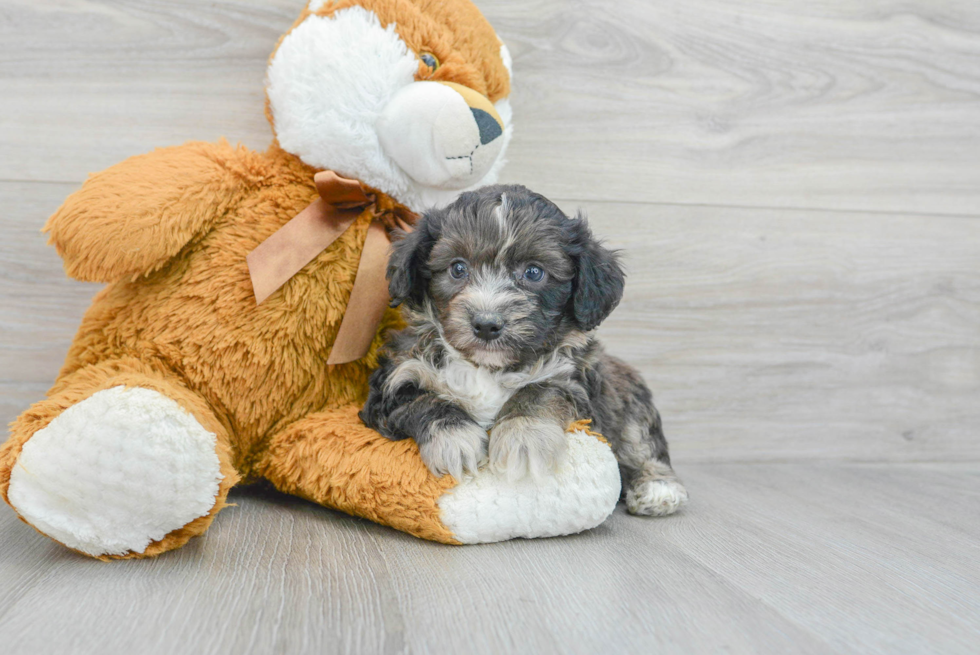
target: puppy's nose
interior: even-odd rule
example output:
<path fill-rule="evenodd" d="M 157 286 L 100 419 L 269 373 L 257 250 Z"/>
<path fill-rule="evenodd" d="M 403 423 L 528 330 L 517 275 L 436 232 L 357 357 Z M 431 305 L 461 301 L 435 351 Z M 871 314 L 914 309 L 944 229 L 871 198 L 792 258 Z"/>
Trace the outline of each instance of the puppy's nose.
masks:
<path fill-rule="evenodd" d="M 503 325 L 503 318 L 498 314 L 482 313 L 475 316 L 472 320 L 472 325 L 475 335 L 481 339 L 487 341 L 491 341 L 499 337 L 502 331 Z"/>

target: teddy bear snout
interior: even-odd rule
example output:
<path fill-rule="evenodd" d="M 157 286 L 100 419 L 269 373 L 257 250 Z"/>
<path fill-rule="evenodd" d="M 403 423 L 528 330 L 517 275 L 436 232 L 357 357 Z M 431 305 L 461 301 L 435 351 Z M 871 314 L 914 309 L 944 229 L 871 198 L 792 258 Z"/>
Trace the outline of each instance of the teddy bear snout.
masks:
<path fill-rule="evenodd" d="M 479 108 L 471 107 L 470 110 L 477 124 L 480 134 L 480 144 L 484 146 L 503 134 L 503 127 L 499 121 L 486 111 Z"/>
<path fill-rule="evenodd" d="M 489 99 L 468 87 L 448 82 L 421 81 L 410 84 L 398 91 L 384 109 L 375 125 L 381 146 L 386 154 L 415 181 L 426 186 L 444 189 L 461 189 L 479 182 L 488 172 L 502 154 L 504 122 Z"/>

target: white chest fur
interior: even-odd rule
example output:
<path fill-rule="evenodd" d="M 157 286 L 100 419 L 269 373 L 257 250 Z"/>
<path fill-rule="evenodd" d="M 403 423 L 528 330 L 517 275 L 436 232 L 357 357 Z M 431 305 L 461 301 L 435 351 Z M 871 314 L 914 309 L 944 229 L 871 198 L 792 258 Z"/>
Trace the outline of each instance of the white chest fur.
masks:
<path fill-rule="evenodd" d="M 511 379 L 516 374 L 504 374 L 482 367 L 475 366 L 467 361 L 459 359 L 452 361 L 440 371 L 440 382 L 434 390 L 447 399 L 457 403 L 483 428 L 489 429 L 503 406 L 522 385 L 518 379 Z"/>
<path fill-rule="evenodd" d="M 571 359 L 557 353 L 540 360 L 525 370 L 505 372 L 475 365 L 453 353 L 440 368 L 420 360 L 409 360 L 399 365 L 388 381 L 389 389 L 409 380 L 414 381 L 424 388 L 461 407 L 484 429 L 490 429 L 505 404 L 520 388 L 552 378 L 570 374 L 575 369 Z"/>

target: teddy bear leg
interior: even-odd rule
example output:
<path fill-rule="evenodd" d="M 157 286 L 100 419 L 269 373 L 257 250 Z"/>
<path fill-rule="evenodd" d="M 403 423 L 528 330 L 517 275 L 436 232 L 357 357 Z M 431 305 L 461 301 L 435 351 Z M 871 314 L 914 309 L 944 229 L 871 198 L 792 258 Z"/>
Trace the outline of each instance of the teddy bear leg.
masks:
<path fill-rule="evenodd" d="M 450 474 L 435 478 L 423 463 L 414 440 L 391 441 L 365 426 L 358 416 L 359 405 L 312 413 L 272 437 L 257 471 L 281 490 L 400 530 L 419 537 L 450 544 L 495 542 L 518 537 L 544 537 L 577 533 L 597 526 L 614 511 L 621 492 L 620 468 L 609 445 L 586 431 L 587 421 L 570 425 L 568 451 L 557 473 L 539 479 L 527 478 L 515 483 L 487 468 L 458 482 Z"/>
<path fill-rule="evenodd" d="M 206 530 L 238 477 L 232 465 L 227 432 L 202 398 L 165 374 L 134 361 L 105 363 L 84 369 L 57 384 L 47 399 L 32 406 L 11 425 L 11 437 L 0 449 L 0 493 L 27 523 L 46 535 L 79 552 L 102 559 L 152 556 L 177 547 Z"/>

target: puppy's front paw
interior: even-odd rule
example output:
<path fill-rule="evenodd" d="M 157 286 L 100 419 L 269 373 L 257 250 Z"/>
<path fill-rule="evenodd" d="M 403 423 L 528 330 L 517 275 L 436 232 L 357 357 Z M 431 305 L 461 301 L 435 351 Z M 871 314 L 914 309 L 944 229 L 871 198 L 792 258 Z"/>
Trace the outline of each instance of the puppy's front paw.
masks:
<path fill-rule="evenodd" d="M 487 432 L 472 422 L 460 423 L 456 422 L 436 421 L 429 429 L 427 438 L 419 445 L 421 459 L 436 477 L 449 473 L 459 481 L 464 473 L 475 473 L 487 458 Z"/>
<path fill-rule="evenodd" d="M 489 451 L 491 468 L 506 475 L 511 482 L 530 475 L 538 477 L 554 471 L 562 459 L 567 449 L 567 438 L 563 427 L 556 422 L 538 418 L 521 416 L 504 419 L 491 430 Z"/>

